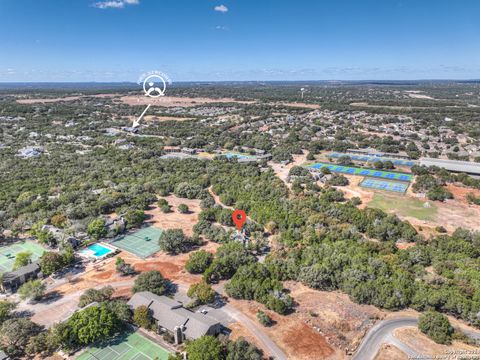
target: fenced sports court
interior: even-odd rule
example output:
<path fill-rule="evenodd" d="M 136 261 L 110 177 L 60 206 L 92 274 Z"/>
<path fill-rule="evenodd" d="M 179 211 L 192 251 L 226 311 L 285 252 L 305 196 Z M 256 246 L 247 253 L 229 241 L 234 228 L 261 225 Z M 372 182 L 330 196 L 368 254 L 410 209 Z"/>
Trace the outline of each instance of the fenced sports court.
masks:
<path fill-rule="evenodd" d="M 12 271 L 13 263 L 14 265 L 16 254 L 23 252 L 29 252 L 32 254 L 31 261 L 37 261 L 46 250 L 42 247 L 34 242 L 28 241 L 23 242 L 19 242 L 9 245 L 0 247 L 0 273 Z"/>
<path fill-rule="evenodd" d="M 317 162 L 317 163 L 307 166 L 307 167 L 316 169 L 320 169 L 325 167 L 334 172 L 341 173 L 349 175 L 357 175 L 378 178 L 393 180 L 406 181 L 410 182 L 413 178 L 412 174 L 397 172 L 386 171 L 371 169 L 366 169 L 355 167 L 338 165 L 334 164 Z"/>
<path fill-rule="evenodd" d="M 377 179 L 371 178 L 364 178 L 359 185 L 362 187 L 378 190 L 383 190 L 401 193 L 405 193 L 408 188 L 409 184 L 408 182 L 403 182 L 384 180 Z"/>
<path fill-rule="evenodd" d="M 90 347 L 75 359 L 80 360 L 151 360 L 155 359 L 164 360 L 168 359 L 168 353 L 165 349 L 143 336 L 135 332 L 124 335 L 98 347 Z"/>
<path fill-rule="evenodd" d="M 152 255 L 160 250 L 158 242 L 162 232 L 160 229 L 150 226 L 151 227 L 146 227 L 123 236 L 113 242 L 112 241 L 112 245 L 119 248 L 127 251 L 141 258 L 145 258 Z"/>
<path fill-rule="evenodd" d="M 345 153 L 336 153 L 334 152 L 328 155 L 328 156 L 332 158 L 339 158 L 343 156 L 347 156 L 356 161 L 366 161 L 371 162 L 380 161 L 382 162 L 391 161 L 394 165 L 411 167 L 417 163 L 411 160 L 393 158 L 389 157 L 378 156 L 372 155 L 361 155 Z"/>

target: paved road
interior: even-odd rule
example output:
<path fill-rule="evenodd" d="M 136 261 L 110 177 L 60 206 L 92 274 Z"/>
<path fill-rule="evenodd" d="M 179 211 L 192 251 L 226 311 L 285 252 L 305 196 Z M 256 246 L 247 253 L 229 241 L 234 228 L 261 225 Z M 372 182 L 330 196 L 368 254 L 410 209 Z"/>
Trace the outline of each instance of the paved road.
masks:
<path fill-rule="evenodd" d="M 391 319 L 382 321 L 372 327 L 363 340 L 352 359 L 353 360 L 373 360 L 382 345 L 386 343 L 394 345 L 411 357 L 419 357 L 423 354 L 420 354 L 393 336 L 393 332 L 398 328 L 412 326 L 417 327 L 418 319 L 414 317 L 403 317 L 405 318 Z"/>
<path fill-rule="evenodd" d="M 231 305 L 227 304 L 221 309 L 234 319 L 245 326 L 261 343 L 268 351 L 273 358 L 277 360 L 287 360 L 287 356 L 259 327 L 246 316 Z"/>
<path fill-rule="evenodd" d="M 32 320 L 48 328 L 57 323 L 65 320 L 78 309 L 79 298 L 83 294 L 85 290 L 78 290 L 80 291 L 65 295 L 56 301 L 47 302 L 43 302 L 35 304 L 29 304 L 25 301 L 21 302 L 17 308 L 18 311 L 29 311 L 34 313 Z M 256 337 L 267 351 L 277 360 L 287 360 L 287 356 L 283 352 L 258 326 L 247 317 L 230 305 L 227 304 L 222 307 L 213 311 L 217 312 L 219 319 L 231 320 L 240 322 Z M 109 285 L 115 288 L 129 286 L 133 286 L 134 278 L 97 286 L 94 288 L 99 289 L 105 286 Z M 188 286 L 182 284 L 178 284 L 178 291 L 182 294 L 188 290 Z"/>
<path fill-rule="evenodd" d="M 25 301 L 20 302 L 17 308 L 17 311 L 28 311 L 33 313 L 32 320 L 35 322 L 48 328 L 57 323 L 65 320 L 78 309 L 78 304 L 80 297 L 85 291 L 85 288 L 76 292 L 64 295 L 56 301 L 42 302 L 31 304 Z M 134 279 L 129 279 L 107 284 L 98 285 L 93 288 L 98 289 L 108 285 L 115 287 L 121 287 L 132 286 Z"/>

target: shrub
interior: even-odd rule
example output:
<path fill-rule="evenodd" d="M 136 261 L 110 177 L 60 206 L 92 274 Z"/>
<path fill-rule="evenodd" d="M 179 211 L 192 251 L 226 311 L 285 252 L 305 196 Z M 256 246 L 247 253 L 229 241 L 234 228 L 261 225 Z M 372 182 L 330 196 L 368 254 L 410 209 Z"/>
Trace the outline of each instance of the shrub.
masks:
<path fill-rule="evenodd" d="M 452 339 L 453 329 L 450 324 L 448 319 L 446 316 L 435 311 L 428 311 L 420 316 L 418 325 L 419 329 L 435 342 L 441 344 L 450 344 Z"/>
<path fill-rule="evenodd" d="M 185 267 L 187 271 L 193 274 L 198 274 L 202 273 L 209 267 L 213 260 L 213 255 L 205 250 L 201 250 L 196 252 L 191 253 Z"/>
<path fill-rule="evenodd" d="M 258 310 L 256 316 L 258 320 L 263 326 L 267 326 L 268 327 L 272 325 L 273 324 L 273 320 L 267 314 L 261 310 Z"/>

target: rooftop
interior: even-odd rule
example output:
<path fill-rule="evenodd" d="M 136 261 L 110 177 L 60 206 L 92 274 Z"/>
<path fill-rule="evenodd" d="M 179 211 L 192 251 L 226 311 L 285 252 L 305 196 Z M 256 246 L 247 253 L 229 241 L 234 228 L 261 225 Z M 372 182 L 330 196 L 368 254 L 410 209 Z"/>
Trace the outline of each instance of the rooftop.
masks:
<path fill-rule="evenodd" d="M 450 171 L 458 172 L 462 172 L 472 174 L 480 175 L 480 163 L 470 162 L 466 161 L 452 160 L 443 159 L 427 158 L 420 158 L 420 165 L 431 166 L 435 166 L 443 168 Z"/>
<path fill-rule="evenodd" d="M 176 326 L 184 326 L 183 333 L 189 338 L 196 339 L 206 334 L 211 327 L 218 324 L 217 321 L 203 314 L 190 311 L 184 308 L 182 303 L 164 296 L 159 296 L 149 292 L 140 292 L 133 295 L 133 297 L 129 300 L 128 305 L 134 309 L 142 305 L 151 309 L 153 317 L 158 321 L 159 325 L 168 330 L 173 332 Z"/>

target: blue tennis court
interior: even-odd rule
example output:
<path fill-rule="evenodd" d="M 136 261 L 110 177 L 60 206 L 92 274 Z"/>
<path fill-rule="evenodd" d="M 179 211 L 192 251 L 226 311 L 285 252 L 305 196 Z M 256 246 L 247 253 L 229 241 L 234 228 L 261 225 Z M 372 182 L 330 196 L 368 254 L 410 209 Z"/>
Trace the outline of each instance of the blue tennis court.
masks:
<path fill-rule="evenodd" d="M 334 164 L 317 162 L 317 163 L 311 165 L 307 165 L 306 167 L 316 169 L 320 169 L 326 167 L 333 172 L 341 173 L 349 175 L 359 175 L 378 178 L 403 181 L 409 182 L 413 180 L 413 176 L 412 174 L 379 170 L 371 169 L 365 169 L 356 167 L 346 166 L 342 166 Z"/>
<path fill-rule="evenodd" d="M 371 162 L 380 161 L 384 162 L 387 161 L 391 161 L 394 165 L 411 167 L 411 166 L 415 165 L 415 161 L 410 160 L 393 158 L 374 155 L 360 155 L 345 153 L 338 153 L 334 152 L 328 155 L 328 156 L 332 158 L 339 158 L 343 156 L 349 156 L 352 160 L 357 161 Z"/>
<path fill-rule="evenodd" d="M 383 190 L 401 193 L 405 193 L 408 188 L 409 184 L 408 182 L 403 182 L 383 180 L 372 178 L 365 177 L 359 185 L 362 187 L 378 190 Z"/>

